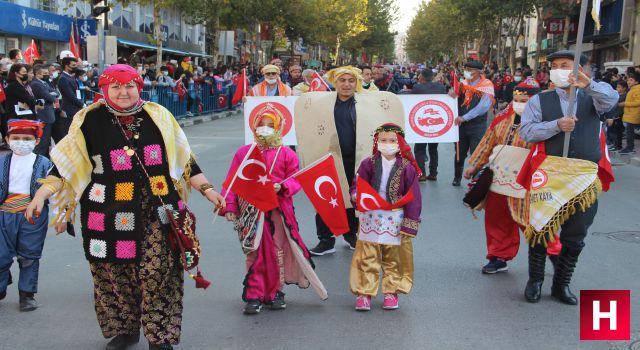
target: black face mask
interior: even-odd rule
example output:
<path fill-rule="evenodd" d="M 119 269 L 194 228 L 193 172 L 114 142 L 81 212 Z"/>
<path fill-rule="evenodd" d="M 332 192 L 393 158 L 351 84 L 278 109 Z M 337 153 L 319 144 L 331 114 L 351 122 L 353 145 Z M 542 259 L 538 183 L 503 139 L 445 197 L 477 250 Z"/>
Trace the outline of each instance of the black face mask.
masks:
<path fill-rule="evenodd" d="M 28 80 L 28 74 L 26 74 L 23 76 L 18 78 L 19 80 L 23 82 L 27 82 Z"/>
<path fill-rule="evenodd" d="M 48 81 L 50 78 L 50 76 L 48 75 L 43 75 L 43 79 L 42 80 Z"/>
<path fill-rule="evenodd" d="M 4 71 L 0 73 L 0 76 L 5 77 L 7 77 L 8 73 L 9 72 Z"/>

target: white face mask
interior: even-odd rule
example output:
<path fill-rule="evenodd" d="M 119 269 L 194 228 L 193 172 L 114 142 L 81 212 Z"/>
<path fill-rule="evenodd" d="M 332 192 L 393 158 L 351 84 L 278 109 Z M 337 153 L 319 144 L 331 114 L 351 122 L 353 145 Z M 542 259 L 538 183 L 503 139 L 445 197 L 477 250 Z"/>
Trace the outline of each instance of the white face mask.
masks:
<path fill-rule="evenodd" d="M 554 84 L 556 87 L 561 88 L 565 88 L 569 86 L 570 85 L 568 81 L 569 74 L 573 71 L 572 70 L 566 69 L 552 69 L 550 72 L 550 79 Z"/>
<path fill-rule="evenodd" d="M 469 71 L 464 71 L 463 74 L 465 79 L 469 80 L 473 78 L 473 74 Z"/>
<path fill-rule="evenodd" d="M 270 85 L 272 85 L 276 83 L 277 82 L 277 78 L 275 79 L 265 79 L 266 82 Z"/>
<path fill-rule="evenodd" d="M 59 74 L 58 71 L 54 71 L 51 76 L 52 79 L 56 79 L 57 78 Z"/>
<path fill-rule="evenodd" d="M 260 136 L 265 137 L 273 135 L 275 131 L 273 128 L 266 126 L 261 126 L 256 128 L 256 135 Z"/>
<path fill-rule="evenodd" d="M 80 79 L 84 82 L 86 82 L 88 78 L 87 76 L 84 76 Z"/>
<path fill-rule="evenodd" d="M 512 105 L 514 112 L 519 115 L 522 116 L 523 113 L 526 105 L 528 103 L 524 102 L 516 102 L 514 101 Z"/>
<path fill-rule="evenodd" d="M 522 81 L 522 76 L 515 76 L 514 79 L 515 82 L 518 82 Z"/>
<path fill-rule="evenodd" d="M 165 76 L 168 76 L 169 71 L 168 73 L 168 71 L 164 71 L 161 73 Z"/>
<path fill-rule="evenodd" d="M 386 156 L 392 156 L 399 152 L 399 146 L 400 145 L 391 143 L 387 144 L 379 143 L 378 145 L 378 149 L 381 153 L 382 154 Z"/>
<path fill-rule="evenodd" d="M 36 145 L 36 141 L 34 140 L 13 140 L 8 142 L 11 149 L 16 155 L 20 156 L 24 156 L 29 154 L 32 153 Z"/>

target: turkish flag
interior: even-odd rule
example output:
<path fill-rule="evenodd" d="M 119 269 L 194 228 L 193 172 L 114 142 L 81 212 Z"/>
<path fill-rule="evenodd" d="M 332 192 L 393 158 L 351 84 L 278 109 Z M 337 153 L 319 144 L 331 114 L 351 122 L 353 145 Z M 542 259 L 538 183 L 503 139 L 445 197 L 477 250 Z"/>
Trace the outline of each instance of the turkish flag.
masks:
<path fill-rule="evenodd" d="M 309 92 L 320 91 L 327 91 L 330 89 L 329 88 L 326 83 L 319 74 L 320 73 L 314 72 L 314 76 L 309 84 Z"/>
<path fill-rule="evenodd" d="M 28 64 L 33 64 L 34 60 L 40 57 L 40 55 L 37 49 L 37 47 L 34 39 L 32 39 L 31 44 L 28 46 L 23 55 L 25 60 Z"/>
<path fill-rule="evenodd" d="M 6 99 L 6 94 L 3 87 L 1 83 L 0 84 L 0 103 L 4 103 L 4 102 Z"/>
<path fill-rule="evenodd" d="M 277 196 L 264 159 L 259 149 L 258 149 L 254 143 L 238 168 L 231 172 L 222 185 L 227 191 L 231 191 L 250 203 L 263 212 L 267 212 L 279 206 Z"/>
<path fill-rule="evenodd" d="M 610 183 L 615 181 L 615 180 L 610 160 L 608 149 L 606 142 L 606 138 L 602 127 L 601 125 L 600 136 L 600 144 L 601 148 L 602 156 L 598 164 L 598 176 L 601 181 L 603 191 L 606 192 L 610 189 Z"/>
<path fill-rule="evenodd" d="M 329 154 L 299 173 L 295 176 L 317 212 L 333 234 L 337 236 L 349 232 L 349 228 L 343 196 L 333 156 Z"/>
<path fill-rule="evenodd" d="M 71 51 L 78 60 L 79 58 L 79 52 L 77 46 L 77 44 L 75 38 L 75 34 L 74 23 L 72 23 L 71 26 L 70 36 L 69 43 L 69 51 Z"/>
<path fill-rule="evenodd" d="M 95 93 L 94 96 L 93 103 L 97 102 L 104 97 L 103 95 L 99 93 Z"/>
<path fill-rule="evenodd" d="M 221 94 L 222 95 L 218 95 L 218 108 L 222 108 L 226 107 L 227 103 L 227 95 Z"/>
<path fill-rule="evenodd" d="M 357 206 L 357 211 L 364 212 L 375 210 L 392 210 L 402 208 L 414 199 L 413 191 L 410 191 L 394 204 L 390 204 L 383 198 L 379 194 L 370 184 L 360 177 L 358 177 L 356 181 L 356 186 L 357 194 L 356 198 Z"/>
<path fill-rule="evenodd" d="M 453 90 L 456 94 L 459 94 L 459 81 L 454 67 L 453 66 L 450 72 L 450 80 L 451 86 Z"/>
<path fill-rule="evenodd" d="M 246 76 L 246 69 L 243 69 L 240 78 L 238 79 L 238 83 L 236 86 L 236 90 L 232 99 L 232 105 L 235 105 L 239 103 L 246 94 L 246 90 L 249 88 L 249 84 L 248 80 Z"/>

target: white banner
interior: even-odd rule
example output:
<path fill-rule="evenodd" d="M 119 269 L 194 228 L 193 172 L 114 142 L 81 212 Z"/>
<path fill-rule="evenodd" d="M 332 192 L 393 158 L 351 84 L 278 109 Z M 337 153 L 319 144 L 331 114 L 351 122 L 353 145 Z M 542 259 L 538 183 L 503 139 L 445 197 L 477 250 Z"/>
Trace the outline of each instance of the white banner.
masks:
<path fill-rule="evenodd" d="M 294 121 L 293 117 L 295 103 L 298 97 L 296 96 L 261 96 L 257 97 L 247 96 L 244 106 L 245 144 L 249 144 L 254 142 L 254 138 L 251 127 L 257 115 L 269 110 L 281 116 L 284 121 L 284 125 L 282 135 L 284 145 L 297 145 Z"/>
<path fill-rule="evenodd" d="M 405 116 L 405 131 L 407 143 L 443 143 L 458 142 L 459 138 L 458 127 L 454 124 L 455 119 L 458 115 L 457 100 L 445 94 L 413 95 L 408 94 L 406 95 L 397 95 L 402 102 Z"/>

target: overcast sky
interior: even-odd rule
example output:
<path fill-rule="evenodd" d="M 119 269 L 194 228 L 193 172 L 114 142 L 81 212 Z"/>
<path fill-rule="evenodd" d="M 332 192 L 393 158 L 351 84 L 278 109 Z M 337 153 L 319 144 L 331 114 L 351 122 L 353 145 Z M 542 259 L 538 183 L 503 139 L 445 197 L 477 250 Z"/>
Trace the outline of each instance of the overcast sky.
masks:
<path fill-rule="evenodd" d="M 399 19 L 394 25 L 393 23 L 392 29 L 400 33 L 405 33 L 410 25 L 420 3 L 421 3 L 425 0 L 396 0 L 399 10 Z"/>

